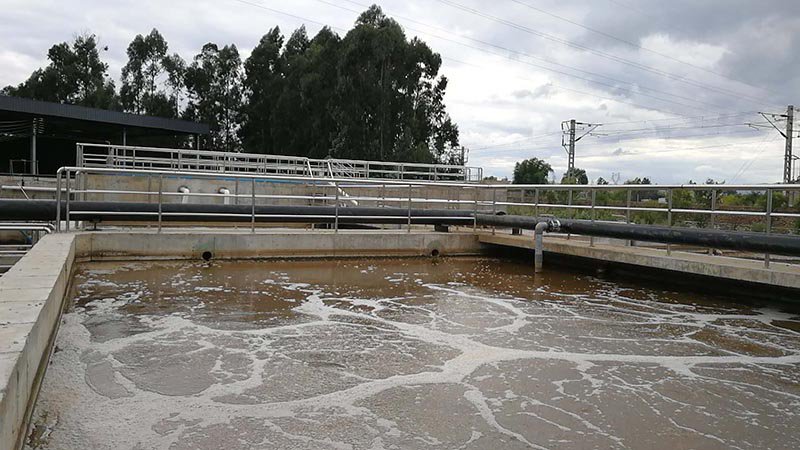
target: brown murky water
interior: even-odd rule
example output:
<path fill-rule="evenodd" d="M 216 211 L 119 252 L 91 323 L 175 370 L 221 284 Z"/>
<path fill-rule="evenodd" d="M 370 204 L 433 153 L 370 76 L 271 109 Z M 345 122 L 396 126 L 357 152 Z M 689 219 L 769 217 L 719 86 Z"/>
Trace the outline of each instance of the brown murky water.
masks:
<path fill-rule="evenodd" d="M 467 449 L 564 448 L 800 448 L 800 316 L 770 307 L 743 306 L 717 298 L 669 292 L 613 282 L 579 274 L 551 271 L 535 278 L 530 266 L 493 259 L 377 260 L 262 262 L 186 262 L 90 264 L 82 267 L 76 279 L 71 310 L 65 316 L 35 414 L 34 446 L 55 449 L 247 448 L 318 449 L 462 448 Z"/>

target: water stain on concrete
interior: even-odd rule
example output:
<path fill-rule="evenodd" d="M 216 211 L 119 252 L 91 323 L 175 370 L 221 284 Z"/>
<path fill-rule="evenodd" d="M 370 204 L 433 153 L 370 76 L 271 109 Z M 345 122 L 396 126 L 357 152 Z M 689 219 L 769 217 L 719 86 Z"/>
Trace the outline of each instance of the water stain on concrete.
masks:
<path fill-rule="evenodd" d="M 401 259 L 321 261 L 93 263 L 82 266 L 75 279 L 70 308 L 64 319 L 35 413 L 36 435 L 29 448 L 233 449 L 582 448 L 800 448 L 800 316 L 771 307 L 739 305 L 724 298 L 665 291 L 553 270 L 535 277 L 531 266 L 495 259 L 469 259 Z"/>

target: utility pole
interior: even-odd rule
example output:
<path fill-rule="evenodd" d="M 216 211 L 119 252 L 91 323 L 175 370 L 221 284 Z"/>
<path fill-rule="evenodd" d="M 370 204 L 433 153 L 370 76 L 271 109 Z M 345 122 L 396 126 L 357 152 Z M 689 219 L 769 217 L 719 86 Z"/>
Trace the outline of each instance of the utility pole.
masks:
<path fill-rule="evenodd" d="M 576 133 L 576 120 L 572 118 L 569 122 L 569 129 L 568 127 L 569 135 L 569 140 L 567 152 L 568 152 L 568 172 L 571 172 L 574 168 Z"/>
<path fill-rule="evenodd" d="M 564 147 L 568 155 L 568 167 L 567 171 L 570 172 L 575 168 L 575 144 L 602 124 L 595 124 L 579 122 L 572 118 L 571 120 L 562 122 L 562 147 Z M 577 135 L 579 131 L 586 131 L 578 137 Z"/>
<path fill-rule="evenodd" d="M 793 165 L 793 133 L 794 105 L 788 105 L 786 114 L 764 113 L 760 113 L 769 123 L 774 128 L 785 138 L 785 150 L 783 170 L 783 183 L 788 184 L 793 182 L 793 173 L 792 169 Z M 786 120 L 785 130 L 778 127 L 778 120 Z"/>
<path fill-rule="evenodd" d="M 793 171 L 792 173 L 793 154 L 792 156 L 793 151 L 792 146 L 793 142 L 793 125 L 794 109 L 793 105 L 788 105 L 786 117 L 787 117 L 786 131 L 784 135 L 786 137 L 784 167 L 784 183 L 791 183 L 795 180 L 792 179 Z"/>

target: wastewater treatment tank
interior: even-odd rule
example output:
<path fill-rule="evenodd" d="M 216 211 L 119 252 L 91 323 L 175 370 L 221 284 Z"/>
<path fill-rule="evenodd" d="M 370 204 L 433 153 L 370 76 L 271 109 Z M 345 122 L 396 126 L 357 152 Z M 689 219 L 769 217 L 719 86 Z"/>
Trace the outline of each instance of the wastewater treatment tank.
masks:
<path fill-rule="evenodd" d="M 78 266 L 25 444 L 30 449 L 128 448 L 225 449 L 556 448 L 800 448 L 800 315 L 781 306 L 736 302 L 728 297 L 682 292 L 555 269 L 534 275 L 532 265 L 488 257 L 256 261 L 91 262 Z"/>

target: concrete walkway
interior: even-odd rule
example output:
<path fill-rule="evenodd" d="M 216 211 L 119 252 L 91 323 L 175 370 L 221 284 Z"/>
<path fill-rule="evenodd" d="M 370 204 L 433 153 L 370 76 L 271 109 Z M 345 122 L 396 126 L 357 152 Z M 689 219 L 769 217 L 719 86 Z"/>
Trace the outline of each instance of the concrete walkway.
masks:
<path fill-rule="evenodd" d="M 640 247 L 630 247 L 595 243 L 592 247 L 588 240 L 572 239 L 568 240 L 560 237 L 546 236 L 544 240 L 544 252 L 549 252 L 611 263 L 624 264 L 731 280 L 764 284 L 781 288 L 800 289 L 800 266 L 773 262 L 767 269 L 763 262 L 736 258 L 673 251 L 669 256 L 665 250 Z M 533 236 L 483 233 L 478 237 L 481 243 L 529 249 L 534 249 Z"/>
<path fill-rule="evenodd" d="M 15 448 L 24 433 L 26 425 L 25 420 L 30 398 L 37 388 L 48 359 L 50 345 L 58 320 L 69 281 L 75 253 L 75 236 L 71 234 L 53 234 L 45 237 L 0 278 L 0 450 Z"/>

